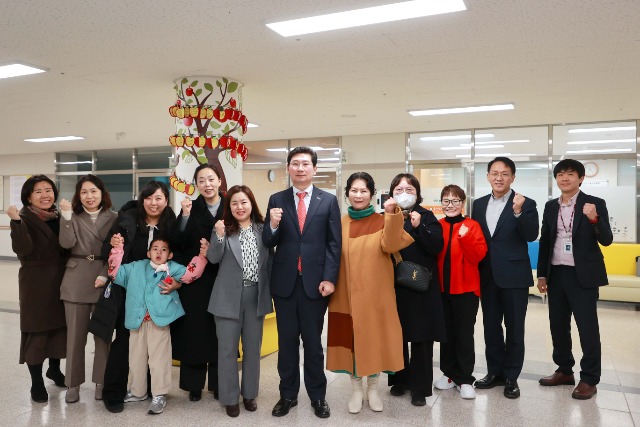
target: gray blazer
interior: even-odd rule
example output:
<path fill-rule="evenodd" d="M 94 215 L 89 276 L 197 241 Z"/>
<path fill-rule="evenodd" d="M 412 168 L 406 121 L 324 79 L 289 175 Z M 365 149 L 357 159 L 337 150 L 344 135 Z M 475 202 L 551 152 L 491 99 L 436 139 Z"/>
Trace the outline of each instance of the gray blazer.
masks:
<path fill-rule="evenodd" d="M 102 210 L 94 224 L 89 215 L 83 210 L 80 214 L 72 213 L 72 219 L 68 221 L 61 217 L 60 222 L 59 242 L 62 247 L 71 250 L 71 254 L 86 256 L 92 255 L 101 256 L 103 242 L 117 217 L 117 213 Z M 93 260 L 70 257 L 67 262 L 65 272 L 60 291 L 62 300 L 77 303 L 97 303 L 102 289 L 93 286 L 98 275 L 107 276 L 106 260 Z"/>
<path fill-rule="evenodd" d="M 239 319 L 240 315 L 242 290 L 243 272 L 242 268 L 243 264 L 239 234 L 227 235 L 222 242 L 219 242 L 214 228 L 211 238 L 207 256 L 208 260 L 213 264 L 219 263 L 219 268 L 207 310 L 215 316 L 233 319 Z M 252 224 L 253 230 L 256 237 L 259 255 L 258 282 L 258 293 L 257 316 L 263 316 L 273 311 L 269 282 L 269 263 L 270 251 L 262 242 L 262 224 Z"/>

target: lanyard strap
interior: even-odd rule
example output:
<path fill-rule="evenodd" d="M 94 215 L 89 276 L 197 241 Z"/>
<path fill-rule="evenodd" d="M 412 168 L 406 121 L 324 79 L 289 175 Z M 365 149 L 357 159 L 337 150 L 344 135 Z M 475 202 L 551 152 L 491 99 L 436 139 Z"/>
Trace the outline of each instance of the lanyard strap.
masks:
<path fill-rule="evenodd" d="M 559 215 L 561 220 L 562 225 L 565 232 L 565 233 L 569 234 L 572 232 L 572 228 L 575 210 L 576 204 L 574 202 L 573 207 L 571 214 L 571 217 L 568 229 L 567 228 L 564 221 L 562 213 L 562 205 L 560 205 Z"/>

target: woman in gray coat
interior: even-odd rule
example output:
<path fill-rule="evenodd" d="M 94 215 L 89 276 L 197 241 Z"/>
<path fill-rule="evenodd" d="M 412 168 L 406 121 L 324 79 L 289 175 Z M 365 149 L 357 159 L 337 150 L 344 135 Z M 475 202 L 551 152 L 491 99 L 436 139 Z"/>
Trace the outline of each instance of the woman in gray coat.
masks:
<path fill-rule="evenodd" d="M 256 399 L 259 385 L 260 360 L 264 315 L 273 312 L 269 284 L 269 250 L 263 243 L 261 238 L 264 219 L 260 212 L 252 192 L 247 186 L 234 186 L 228 191 L 222 220 L 215 223 L 207 256 L 211 263 L 220 265 L 212 293 L 208 310 L 215 316 L 216 328 L 218 339 L 218 378 L 220 402 L 226 406 L 227 415 L 234 418 L 239 415 L 239 398 L 242 393 L 244 408 L 249 411 L 255 411 L 257 407 Z M 242 337 L 243 352 L 242 369 L 242 385 L 240 388 L 237 371 L 237 356 L 240 337 Z"/>
<path fill-rule="evenodd" d="M 107 279 L 107 266 L 101 254 L 103 242 L 116 219 L 117 214 L 109 210 L 112 205 L 110 196 L 103 183 L 97 176 L 89 174 L 82 177 L 77 182 L 75 192 L 71 202 L 64 199 L 60 201 L 61 218 L 59 239 L 61 247 L 71 250 L 61 287 L 61 298 L 64 302 L 67 331 L 66 385 L 68 389 L 65 398 L 66 402 L 71 403 L 79 401 L 79 387 L 85 380 L 85 349 L 90 318 Z M 96 386 L 95 398 L 101 401 L 104 375 L 108 353 L 108 343 L 94 335 L 95 350 L 92 379 Z"/>

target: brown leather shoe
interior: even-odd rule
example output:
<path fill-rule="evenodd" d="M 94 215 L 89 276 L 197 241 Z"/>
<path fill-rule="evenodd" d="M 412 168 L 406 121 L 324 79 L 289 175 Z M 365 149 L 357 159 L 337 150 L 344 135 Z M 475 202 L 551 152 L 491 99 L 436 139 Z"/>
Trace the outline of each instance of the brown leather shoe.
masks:
<path fill-rule="evenodd" d="M 592 398 L 597 392 L 597 387 L 588 384 L 582 381 L 580 381 L 577 387 L 573 390 L 572 396 L 574 399 L 585 400 Z"/>
<path fill-rule="evenodd" d="M 575 379 L 573 374 L 569 375 L 557 371 L 550 376 L 544 377 L 539 380 L 539 384 L 543 386 L 549 386 L 570 385 L 575 385 Z"/>
<path fill-rule="evenodd" d="M 234 404 L 236 405 L 226 405 L 226 412 L 228 416 L 233 417 L 238 417 L 240 412 L 239 408 L 239 404 Z"/>
<path fill-rule="evenodd" d="M 255 399 L 244 399 L 243 397 L 243 402 L 244 406 L 247 411 L 253 412 L 257 410 L 257 404 Z"/>

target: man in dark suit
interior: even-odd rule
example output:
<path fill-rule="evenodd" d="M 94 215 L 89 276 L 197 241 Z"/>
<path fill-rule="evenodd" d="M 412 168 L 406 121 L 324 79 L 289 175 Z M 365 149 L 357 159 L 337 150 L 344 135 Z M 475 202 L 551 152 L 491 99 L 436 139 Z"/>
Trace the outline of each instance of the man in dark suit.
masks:
<path fill-rule="evenodd" d="M 533 279 L 527 243 L 537 238 L 539 229 L 538 215 L 535 202 L 512 190 L 511 185 L 515 178 L 516 167 L 511 159 L 504 157 L 497 157 L 488 164 L 487 178 L 492 188 L 492 193 L 478 199 L 473 203 L 472 218 L 480 223 L 488 248 L 487 254 L 479 266 L 481 279 L 481 299 L 488 374 L 483 378 L 474 382 L 477 389 L 487 389 L 504 384 L 504 396 L 508 398 L 519 398 L 520 391 L 517 381 L 522 369 L 525 351 L 524 338 L 525 319 L 528 301 L 529 287 L 533 286 Z M 502 326 L 503 320 L 506 331 L 506 340 Z"/>
<path fill-rule="evenodd" d="M 339 270 L 341 247 L 341 228 L 339 207 L 336 197 L 313 186 L 312 179 L 316 172 L 317 154 L 308 147 L 297 147 L 289 152 L 287 160 L 288 170 L 293 186 L 270 197 L 262 239 L 267 247 L 277 247 L 274 259 L 271 280 L 271 291 L 274 301 L 278 331 L 278 370 L 280 377 L 280 399 L 271 414 L 278 417 L 288 414 L 290 408 L 297 405 L 297 397 L 300 386 L 299 357 L 300 336 L 302 337 L 304 349 L 304 382 L 316 416 L 326 418 L 330 416 L 330 410 L 325 398 L 327 381 L 324 372 L 324 354 L 321 342 L 321 337 L 329 295 L 334 292 Z"/>
<path fill-rule="evenodd" d="M 580 382 L 571 395 L 577 399 L 589 399 L 596 393 L 601 373 L 601 348 L 597 310 L 599 287 L 609 284 L 602 253 L 598 243 L 606 247 L 612 243 L 613 237 L 605 201 L 581 192 L 579 188 L 584 179 L 585 169 L 581 162 L 569 158 L 558 162 L 553 171 L 557 184 L 562 193 L 560 197 L 547 202 L 544 209 L 537 271 L 539 292 L 548 294 L 549 317 L 553 346 L 553 361 L 559 367 L 553 375 L 539 379 L 539 383 L 544 386 L 575 385 L 573 369 L 575 362 L 572 352 L 571 319 L 572 313 L 578 329 L 583 355 L 581 361 Z"/>

